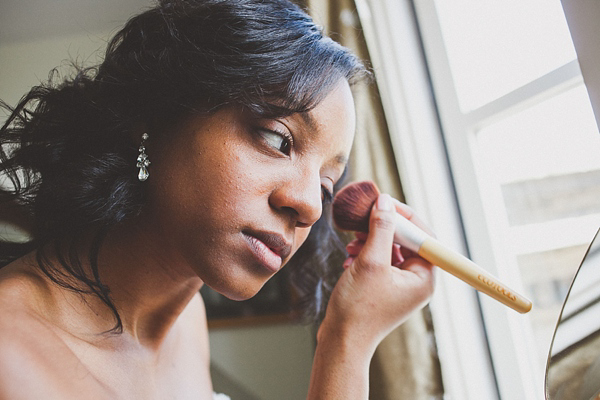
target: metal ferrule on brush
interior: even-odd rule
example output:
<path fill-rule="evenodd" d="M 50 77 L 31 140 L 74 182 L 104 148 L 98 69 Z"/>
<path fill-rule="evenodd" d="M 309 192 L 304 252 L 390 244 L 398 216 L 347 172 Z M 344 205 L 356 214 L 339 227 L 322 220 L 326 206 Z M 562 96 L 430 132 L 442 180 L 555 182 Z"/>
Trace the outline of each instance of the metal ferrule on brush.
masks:
<path fill-rule="evenodd" d="M 395 242 L 417 254 L 428 236 L 425 232 L 409 221 L 400 214 L 396 213 L 396 220 L 395 222 L 396 226 L 394 238 L 394 242 Z"/>

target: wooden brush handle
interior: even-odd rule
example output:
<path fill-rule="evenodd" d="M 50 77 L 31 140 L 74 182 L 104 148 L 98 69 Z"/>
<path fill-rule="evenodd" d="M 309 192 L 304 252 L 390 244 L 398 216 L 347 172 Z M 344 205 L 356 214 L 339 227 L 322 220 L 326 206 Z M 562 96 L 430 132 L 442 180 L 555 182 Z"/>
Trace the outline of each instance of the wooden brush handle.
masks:
<path fill-rule="evenodd" d="M 530 311 L 532 307 L 531 301 L 504 285 L 495 277 L 465 257 L 456 252 L 449 249 L 444 245 L 432 237 L 427 237 L 423 242 L 418 250 L 418 254 L 428 261 L 465 282 L 479 291 L 484 293 L 511 308 L 521 313 L 526 313 Z"/>

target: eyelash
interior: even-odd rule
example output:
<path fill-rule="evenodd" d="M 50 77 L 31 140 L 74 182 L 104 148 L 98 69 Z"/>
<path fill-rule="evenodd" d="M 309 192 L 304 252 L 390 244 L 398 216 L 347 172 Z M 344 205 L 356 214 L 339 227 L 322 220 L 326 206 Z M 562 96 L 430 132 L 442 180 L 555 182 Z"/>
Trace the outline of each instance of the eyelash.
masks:
<path fill-rule="evenodd" d="M 260 128 L 256 130 L 261 135 L 268 145 L 274 148 L 281 153 L 286 155 L 290 155 L 291 149 L 293 146 L 293 139 L 292 135 L 288 132 L 280 131 L 276 129 L 271 130 L 271 129 Z M 271 134 L 279 136 L 283 139 L 282 146 L 285 146 L 285 150 L 280 147 L 276 147 L 269 143 L 267 138 L 265 138 L 265 133 L 270 136 Z"/>
<path fill-rule="evenodd" d="M 328 204 L 332 203 L 333 199 L 333 195 L 331 191 L 324 187 L 323 186 L 321 190 L 322 192 L 322 203 L 324 204 Z"/>

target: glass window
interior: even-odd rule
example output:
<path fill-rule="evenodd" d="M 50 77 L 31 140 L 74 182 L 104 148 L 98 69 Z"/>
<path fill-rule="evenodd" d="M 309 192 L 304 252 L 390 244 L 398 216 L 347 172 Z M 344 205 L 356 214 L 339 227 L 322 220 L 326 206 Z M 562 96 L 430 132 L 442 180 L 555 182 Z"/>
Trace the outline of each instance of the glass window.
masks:
<path fill-rule="evenodd" d="M 475 109 L 575 59 L 576 55 L 574 49 L 561 5 L 559 1 L 537 0 L 518 1 L 514 0 L 493 1 L 489 0 L 478 1 L 466 0 L 436 0 L 435 4 L 449 63 L 461 108 L 465 112 Z"/>
<path fill-rule="evenodd" d="M 600 219 L 600 138 L 584 85 L 580 85 L 486 126 L 476 132 L 477 169 L 483 205 L 489 224 L 491 237 L 500 269 L 503 263 L 516 263 L 526 294 L 536 305 L 530 314 L 540 365 L 544 365 L 559 312 L 574 273 L 574 269 L 582 258 Z"/>

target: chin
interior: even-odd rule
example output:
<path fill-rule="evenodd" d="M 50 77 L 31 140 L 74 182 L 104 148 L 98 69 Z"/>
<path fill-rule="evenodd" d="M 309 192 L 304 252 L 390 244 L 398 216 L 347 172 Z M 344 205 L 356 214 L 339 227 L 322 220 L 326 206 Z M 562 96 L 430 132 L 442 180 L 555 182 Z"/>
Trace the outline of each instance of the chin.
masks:
<path fill-rule="evenodd" d="M 242 301 L 247 300 L 255 296 L 260 290 L 264 285 L 266 281 L 250 284 L 246 280 L 239 285 L 215 285 L 215 286 L 208 284 L 211 288 L 231 300 L 238 301 Z"/>
<path fill-rule="evenodd" d="M 221 294 L 231 300 L 238 301 L 243 301 L 248 300 L 255 296 L 258 292 L 260 290 L 255 290 L 257 291 L 244 291 L 243 293 L 235 291 L 236 292 L 229 292 L 219 291 Z"/>
<path fill-rule="evenodd" d="M 205 259 L 197 263 L 203 268 L 198 268 L 196 273 L 208 287 L 229 299 L 236 301 L 242 301 L 247 300 L 255 296 L 262 288 L 275 274 L 273 271 L 269 271 L 259 264 L 250 260 L 244 259 L 240 257 L 234 257 L 214 259 Z"/>

